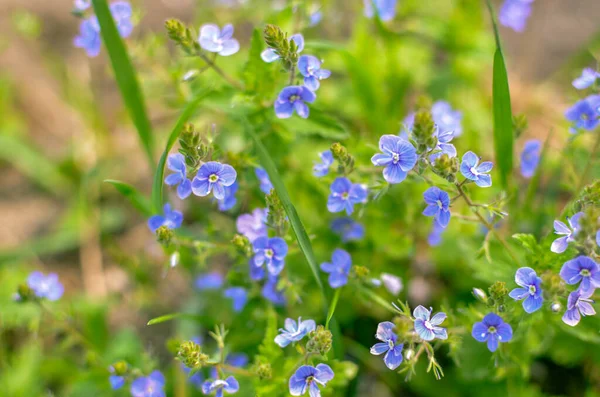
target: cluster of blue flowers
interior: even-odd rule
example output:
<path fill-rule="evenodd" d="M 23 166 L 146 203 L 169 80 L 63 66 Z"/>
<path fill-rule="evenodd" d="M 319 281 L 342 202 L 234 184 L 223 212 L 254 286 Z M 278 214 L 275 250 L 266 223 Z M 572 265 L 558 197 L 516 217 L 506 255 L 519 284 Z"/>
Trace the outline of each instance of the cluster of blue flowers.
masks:
<path fill-rule="evenodd" d="M 600 122 L 600 95 L 594 92 L 583 99 L 579 100 L 570 108 L 565 112 L 565 116 L 568 121 L 572 123 L 571 132 L 576 133 L 581 130 L 588 131 L 594 130 Z M 578 90 L 584 90 L 596 87 L 596 82 L 600 75 L 596 70 L 589 68 L 585 68 L 582 72 L 580 77 L 573 80 L 572 85 Z"/>

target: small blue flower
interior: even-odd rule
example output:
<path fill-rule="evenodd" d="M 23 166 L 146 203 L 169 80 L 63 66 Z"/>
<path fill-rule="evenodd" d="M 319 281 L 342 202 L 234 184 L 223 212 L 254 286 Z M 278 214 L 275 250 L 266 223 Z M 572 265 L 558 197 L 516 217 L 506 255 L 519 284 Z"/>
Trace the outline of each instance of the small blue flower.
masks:
<path fill-rule="evenodd" d="M 111 14 L 115 22 L 118 31 L 121 37 L 125 38 L 129 37 L 133 30 L 133 25 L 131 20 L 132 14 L 132 10 L 131 6 L 128 2 L 124 1 L 116 1 L 110 4 Z"/>
<path fill-rule="evenodd" d="M 462 114 L 460 111 L 454 110 L 448 102 L 442 101 L 436 101 L 432 106 L 431 111 L 432 117 L 439 130 L 445 132 L 443 133 L 452 132 L 452 136 L 456 137 L 462 134 Z"/>
<path fill-rule="evenodd" d="M 383 21 L 387 21 L 391 20 L 395 17 L 396 11 L 396 0 L 364 0 L 364 15 L 368 18 L 373 18 L 374 14 L 373 4 L 375 7 L 375 11 L 379 17 Z"/>
<path fill-rule="evenodd" d="M 600 287 L 600 267 L 594 260 L 586 256 L 580 256 L 576 258 L 565 262 L 561 268 L 560 275 L 565 282 L 570 285 L 581 283 L 578 288 L 581 292 L 586 292 Z"/>
<path fill-rule="evenodd" d="M 433 216 L 435 220 L 442 228 L 446 228 L 449 222 L 451 215 L 449 207 L 450 203 L 450 199 L 448 193 L 436 187 L 431 187 L 423 193 L 424 200 L 428 206 L 423 210 L 423 215 L 428 216 Z"/>
<path fill-rule="evenodd" d="M 229 394 L 235 394 L 239 389 L 239 384 L 237 380 L 233 376 L 229 376 L 227 379 L 223 380 L 217 379 L 213 381 L 206 381 L 202 386 L 202 390 L 203 394 L 208 395 L 214 392 L 216 397 L 222 397 L 224 391 Z"/>
<path fill-rule="evenodd" d="M 594 290 L 592 289 L 588 291 L 577 290 L 570 293 L 568 298 L 567 309 L 562 319 L 565 324 L 572 326 L 576 326 L 580 321 L 582 316 L 589 316 L 597 314 L 592 305 L 594 301 L 590 299 L 594 292 Z"/>
<path fill-rule="evenodd" d="M 378 324 L 377 331 L 375 337 L 382 342 L 381 343 L 377 343 L 371 347 L 370 352 L 374 355 L 380 355 L 385 353 L 384 360 L 385 365 L 391 370 L 395 370 L 403 361 L 402 351 L 404 346 L 402 343 L 398 344 L 397 335 L 393 332 L 394 324 L 390 322 L 382 322 Z"/>
<path fill-rule="evenodd" d="M 224 276 L 217 272 L 211 272 L 198 276 L 195 281 L 195 285 L 198 290 L 213 290 L 221 288 L 224 283 Z"/>
<path fill-rule="evenodd" d="M 567 217 L 568 226 L 564 223 L 555 219 L 554 224 L 554 233 L 563 236 L 558 238 L 552 243 L 551 247 L 551 251 L 555 253 L 562 253 L 568 248 L 568 244 L 574 241 L 577 234 L 579 230 L 579 220 L 583 213 L 584 212 L 578 212 L 571 217 Z"/>
<path fill-rule="evenodd" d="M 289 381 L 289 391 L 292 396 L 299 396 L 303 395 L 308 391 L 311 397 L 321 397 L 319 386 L 325 386 L 328 382 L 334 378 L 334 372 L 327 364 L 319 364 L 315 367 L 307 365 L 300 366 Z"/>
<path fill-rule="evenodd" d="M 177 194 L 180 199 L 186 199 L 192 192 L 191 180 L 187 179 L 187 167 L 185 161 L 185 157 L 180 153 L 169 155 L 167 161 L 167 167 L 176 173 L 168 175 L 165 179 L 165 183 L 170 186 L 178 185 L 177 190 Z"/>
<path fill-rule="evenodd" d="M 354 205 L 360 203 L 366 203 L 368 194 L 367 188 L 365 186 L 358 184 L 352 184 L 349 179 L 343 177 L 339 177 L 335 179 L 330 188 L 331 193 L 328 198 L 327 208 L 329 212 L 335 213 L 345 210 L 348 215 L 352 214 Z"/>
<path fill-rule="evenodd" d="M 91 0 L 75 0 L 74 3 L 74 9 L 77 11 L 81 12 L 87 10 L 91 5 Z"/>
<path fill-rule="evenodd" d="M 436 137 L 437 146 L 431 149 L 437 152 L 429 156 L 430 161 L 435 161 L 444 154 L 446 154 L 450 157 L 456 157 L 457 153 L 455 146 L 449 142 L 453 141 L 454 136 L 454 132 L 450 130 L 442 132 L 438 126 L 433 133 L 434 137 Z"/>
<path fill-rule="evenodd" d="M 298 69 L 301 75 L 304 76 L 304 85 L 310 89 L 310 90 L 315 91 L 319 88 L 320 84 L 320 80 L 326 79 L 330 77 L 331 71 L 325 69 L 321 69 L 322 62 L 314 56 L 308 55 L 304 55 L 299 58 L 298 63 Z"/>
<path fill-rule="evenodd" d="M 271 63 L 279 59 L 280 57 L 273 48 L 268 48 L 261 53 L 261 57 L 266 63 Z M 304 46 L 304 39 L 302 34 L 295 34 L 290 37 L 290 41 L 292 41 L 296 44 L 297 48 L 297 53 L 303 52 Z"/>
<path fill-rule="evenodd" d="M 352 262 L 350 254 L 344 250 L 340 249 L 337 249 L 333 251 L 331 263 L 327 262 L 321 264 L 320 266 L 321 270 L 329 274 L 328 282 L 332 288 L 338 288 L 348 283 L 348 275 L 351 268 Z"/>
<path fill-rule="evenodd" d="M 493 163 L 489 161 L 479 163 L 480 158 L 470 150 L 463 155 L 460 170 L 463 176 L 470 180 L 474 181 L 480 187 L 490 187 L 492 183 L 489 173 L 493 167 Z"/>
<path fill-rule="evenodd" d="M 256 208 L 251 214 L 243 214 L 238 217 L 236 221 L 237 232 L 245 236 L 252 242 L 260 237 L 267 236 L 267 228 L 266 224 L 267 218 L 267 209 Z"/>
<path fill-rule="evenodd" d="M 87 19 L 81 21 L 79 28 L 79 34 L 74 39 L 73 43 L 75 47 L 84 49 L 89 57 L 95 57 L 99 55 L 101 47 L 100 27 L 96 16 L 92 16 Z"/>
<path fill-rule="evenodd" d="M 274 104 L 276 116 L 281 119 L 289 118 L 293 115 L 294 111 L 301 117 L 306 119 L 309 115 L 309 109 L 307 103 L 311 103 L 315 101 L 316 97 L 315 93 L 308 88 L 303 86 L 290 86 L 283 88 Z"/>
<path fill-rule="evenodd" d="M 222 30 L 216 24 L 206 24 L 201 27 L 198 41 L 201 47 L 205 50 L 210 52 L 217 53 L 222 56 L 227 56 L 232 55 L 238 52 L 240 48 L 239 42 L 235 39 L 232 38 L 234 31 L 234 27 L 230 24 L 225 25 Z"/>
<path fill-rule="evenodd" d="M 231 353 L 227 356 L 226 361 L 226 363 L 234 367 L 238 367 L 239 368 L 243 367 L 247 365 L 249 361 L 249 359 L 247 355 L 243 353 Z"/>
<path fill-rule="evenodd" d="M 531 178 L 535 173 L 538 166 L 540 159 L 541 141 L 533 139 L 535 140 L 530 140 L 525 143 L 523 150 L 521 154 L 521 173 L 523 177 L 527 178 Z"/>
<path fill-rule="evenodd" d="M 321 21 L 323 17 L 323 14 L 321 10 L 318 10 L 310 14 L 309 19 L 309 27 L 312 27 L 318 25 Z"/>
<path fill-rule="evenodd" d="M 520 287 L 512 290 L 509 294 L 510 297 L 516 300 L 524 300 L 522 305 L 526 313 L 532 313 L 540 309 L 543 303 L 543 299 L 541 285 L 542 280 L 532 268 L 526 267 L 518 269 L 515 275 L 515 281 Z"/>
<path fill-rule="evenodd" d="M 237 202 L 235 195 L 239 189 L 239 185 L 237 179 L 233 184 L 229 186 L 224 188 L 224 198 L 218 201 L 218 209 L 221 211 L 226 211 L 234 207 Z"/>
<path fill-rule="evenodd" d="M 508 27 L 517 32 L 523 32 L 525 29 L 527 21 L 531 13 L 531 5 L 534 0 L 505 0 L 499 11 L 498 19 L 501 25 Z"/>
<path fill-rule="evenodd" d="M 420 305 L 414 309 L 413 314 L 415 319 L 414 324 L 414 329 L 421 339 L 425 341 L 433 341 L 435 338 L 443 340 L 448 339 L 447 331 L 446 329 L 438 326 L 446 319 L 446 314 L 442 312 L 437 313 L 431 318 L 432 310 L 428 310 Z"/>
<path fill-rule="evenodd" d="M 269 194 L 273 188 L 272 182 L 271 182 L 268 174 L 264 169 L 260 167 L 256 167 L 255 170 L 255 174 L 259 181 L 260 186 L 260 190 L 265 194 Z"/>
<path fill-rule="evenodd" d="M 330 168 L 334 161 L 333 156 L 330 150 L 327 150 L 318 154 L 321 160 L 321 163 L 316 163 L 313 167 L 313 175 L 318 177 L 322 177 L 328 174 Z"/>
<path fill-rule="evenodd" d="M 315 330 L 316 325 L 314 320 L 304 320 L 304 321 L 300 318 L 298 318 L 298 322 L 290 318 L 286 318 L 284 325 L 285 329 L 280 329 L 280 334 L 276 336 L 274 340 L 277 345 L 283 348 L 287 346 L 293 342 L 297 342 L 304 338 L 307 334 Z"/>
<path fill-rule="evenodd" d="M 513 333 L 511 326 L 503 321 L 501 317 L 494 313 L 489 313 L 483 318 L 482 322 L 475 323 L 472 330 L 472 337 L 479 342 L 487 342 L 488 349 L 492 352 L 496 351 L 500 342 L 508 342 L 512 339 Z"/>
<path fill-rule="evenodd" d="M 140 377 L 134 380 L 131 386 L 130 391 L 133 397 L 166 397 L 164 390 L 165 382 L 164 375 L 160 371 L 156 370 L 146 377 Z"/>
<path fill-rule="evenodd" d="M 117 390 L 123 387 L 125 383 L 125 377 L 116 375 L 110 375 L 109 377 L 109 381 L 112 390 Z"/>
<path fill-rule="evenodd" d="M 403 287 L 403 283 L 401 278 L 392 274 L 386 273 L 381 273 L 380 278 L 383 285 L 392 295 L 396 296 L 402 291 Z"/>
<path fill-rule="evenodd" d="M 27 285 L 32 290 L 36 297 L 46 299 L 50 301 L 56 301 L 64 294 L 64 288 L 58 279 L 58 275 L 54 273 L 49 273 L 46 277 L 42 272 L 34 271 L 27 277 Z"/>
<path fill-rule="evenodd" d="M 263 297 L 268 300 L 276 306 L 285 306 L 286 300 L 284 290 L 278 290 L 278 280 L 276 276 L 269 275 L 267 281 L 264 285 L 261 292 Z"/>
<path fill-rule="evenodd" d="M 438 222 L 434 220 L 432 228 L 428 236 L 428 244 L 431 246 L 437 246 L 441 244 L 442 240 L 442 235 L 445 228 L 441 226 Z"/>
<path fill-rule="evenodd" d="M 265 264 L 270 274 L 277 275 L 283 270 L 285 256 L 287 255 L 288 249 L 287 243 L 282 238 L 278 237 L 270 238 L 264 236 L 256 239 L 253 243 L 254 253 L 254 265 L 261 267 Z"/>
<path fill-rule="evenodd" d="M 164 215 L 155 215 L 149 218 L 148 222 L 148 226 L 154 234 L 158 228 L 162 226 L 165 226 L 170 229 L 175 229 L 180 227 L 182 223 L 183 219 L 183 214 L 176 210 L 172 210 L 170 204 L 166 203 L 163 208 Z"/>
<path fill-rule="evenodd" d="M 202 196 L 207 196 L 212 190 L 214 196 L 217 200 L 221 200 L 225 198 L 225 187 L 231 186 L 236 181 L 237 175 L 236 171 L 232 166 L 213 161 L 210 161 L 203 164 L 198 171 L 192 182 L 192 190 L 195 195 Z"/>
<path fill-rule="evenodd" d="M 393 184 L 400 183 L 406 178 L 407 174 L 415 165 L 417 161 L 417 155 L 416 150 L 411 143 L 395 135 L 382 135 L 379 141 L 379 149 L 384 153 L 379 153 L 374 155 L 371 160 L 375 166 L 385 166 L 383 173 L 384 178 L 388 183 Z"/>
<path fill-rule="evenodd" d="M 251 257 L 248 262 L 249 264 L 249 274 L 251 279 L 255 281 L 259 281 L 264 279 L 265 277 L 265 270 L 263 266 L 258 266 L 255 264 L 254 257 Z"/>
<path fill-rule="evenodd" d="M 242 311 L 246 304 L 248 299 L 248 294 L 245 288 L 241 287 L 233 287 L 226 289 L 223 293 L 226 298 L 232 299 L 233 303 L 233 308 L 236 313 Z"/>
<path fill-rule="evenodd" d="M 342 237 L 342 241 L 345 242 L 356 240 L 360 240 L 364 238 L 365 233 L 365 229 L 363 225 L 359 223 L 348 217 L 338 218 L 332 221 L 330 226 L 334 232 Z"/>
<path fill-rule="evenodd" d="M 591 68 L 584 68 L 580 76 L 573 80 L 572 84 L 576 89 L 581 90 L 588 88 L 593 85 L 600 76 L 600 74 L 595 70 Z"/>
<path fill-rule="evenodd" d="M 569 129 L 573 133 L 577 132 L 578 129 L 582 129 L 590 131 L 595 129 L 600 122 L 600 95 L 591 95 L 577 102 L 565 112 L 565 118 L 575 124 Z"/>

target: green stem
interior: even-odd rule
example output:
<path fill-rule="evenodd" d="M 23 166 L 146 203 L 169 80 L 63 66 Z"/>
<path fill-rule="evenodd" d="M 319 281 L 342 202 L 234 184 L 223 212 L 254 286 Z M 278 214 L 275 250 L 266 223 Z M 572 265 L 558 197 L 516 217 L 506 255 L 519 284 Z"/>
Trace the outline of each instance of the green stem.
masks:
<path fill-rule="evenodd" d="M 218 67 L 214 61 L 209 58 L 203 53 L 199 52 L 201 53 L 198 53 L 199 57 L 206 62 L 209 67 L 211 67 L 211 68 L 231 85 L 236 88 L 241 90 L 244 88 L 240 83 L 236 81 L 225 72 L 219 67 Z"/>

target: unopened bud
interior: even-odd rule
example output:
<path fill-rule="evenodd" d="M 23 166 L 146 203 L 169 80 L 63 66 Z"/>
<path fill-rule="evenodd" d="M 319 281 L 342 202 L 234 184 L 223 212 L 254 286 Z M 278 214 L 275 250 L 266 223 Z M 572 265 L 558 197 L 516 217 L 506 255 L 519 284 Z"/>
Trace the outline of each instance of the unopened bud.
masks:
<path fill-rule="evenodd" d="M 166 247 L 168 247 L 169 246 L 174 235 L 174 234 L 173 230 L 172 230 L 166 226 L 161 226 L 156 230 L 156 234 L 157 240 L 160 244 Z"/>
<path fill-rule="evenodd" d="M 177 354 L 178 358 L 190 369 L 197 369 L 201 368 L 206 365 L 209 359 L 209 356 L 203 353 L 200 345 L 192 341 L 187 341 L 180 344 L 179 350 Z"/>
<path fill-rule="evenodd" d="M 560 303 L 556 302 L 554 302 L 553 304 L 552 302 L 551 308 L 552 312 L 557 313 L 562 309 L 562 305 Z"/>
<path fill-rule="evenodd" d="M 256 368 L 256 373 L 258 376 L 260 380 L 266 380 L 271 379 L 272 375 L 272 368 L 270 363 L 260 363 Z"/>
<path fill-rule="evenodd" d="M 323 356 L 331 349 L 332 345 L 332 333 L 321 325 L 318 325 L 316 329 L 309 334 L 310 338 L 306 345 L 307 352 L 312 353 L 317 353 Z"/>
<path fill-rule="evenodd" d="M 472 292 L 475 298 L 479 300 L 484 303 L 487 303 L 487 299 L 488 299 L 486 294 L 482 289 L 478 288 L 473 288 Z"/>

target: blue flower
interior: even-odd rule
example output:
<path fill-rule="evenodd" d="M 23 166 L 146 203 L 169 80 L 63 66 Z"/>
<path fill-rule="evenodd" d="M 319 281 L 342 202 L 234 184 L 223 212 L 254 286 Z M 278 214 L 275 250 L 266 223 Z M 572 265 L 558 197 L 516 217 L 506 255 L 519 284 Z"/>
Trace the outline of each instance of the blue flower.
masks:
<path fill-rule="evenodd" d="M 413 314 L 415 319 L 414 324 L 414 329 L 421 339 L 425 341 L 433 341 L 435 338 L 444 340 L 448 338 L 447 331 L 446 329 L 438 326 L 446 319 L 446 313 L 440 312 L 431 317 L 432 309 L 428 310 L 420 305 L 414 309 Z"/>
<path fill-rule="evenodd" d="M 213 161 L 210 161 L 203 164 L 198 171 L 192 182 L 192 190 L 195 195 L 202 196 L 207 196 L 212 190 L 216 200 L 221 200 L 225 198 L 225 187 L 229 187 L 236 181 L 237 175 L 236 171 L 232 166 Z"/>
<path fill-rule="evenodd" d="M 592 305 L 594 301 L 590 299 L 594 292 L 594 290 L 592 289 L 588 291 L 576 290 L 569 294 L 566 311 L 562 318 L 564 323 L 571 326 L 576 326 L 580 321 L 582 316 L 588 316 L 595 315 L 596 313 Z"/>
<path fill-rule="evenodd" d="M 432 228 L 428 236 L 428 244 L 431 246 L 438 246 L 442 241 L 442 234 L 445 229 L 445 228 L 441 226 L 438 222 L 434 220 Z"/>
<path fill-rule="evenodd" d="M 289 391 L 292 396 L 299 396 L 304 395 L 308 390 L 311 397 L 321 397 L 319 386 L 325 386 L 328 382 L 334 378 L 334 372 L 327 364 L 319 364 L 315 367 L 306 365 L 299 367 L 289 381 Z"/>
<path fill-rule="evenodd" d="M 243 367 L 247 365 L 249 361 L 249 359 L 247 355 L 243 353 L 232 353 L 227 356 L 226 363 L 234 367 L 239 367 L 237 368 Z"/>
<path fill-rule="evenodd" d="M 274 340 L 277 345 L 283 348 L 289 345 L 290 343 L 299 341 L 305 337 L 309 333 L 315 330 L 316 325 L 314 320 L 306 320 L 302 321 L 302 319 L 298 317 L 298 322 L 290 318 L 286 318 L 284 325 L 285 329 L 280 329 L 280 334 L 276 336 Z"/>
<path fill-rule="evenodd" d="M 223 380 L 217 379 L 213 381 L 206 381 L 202 386 L 202 390 L 203 394 L 208 395 L 214 392 L 216 397 L 222 397 L 224 391 L 230 394 L 236 393 L 239 389 L 239 384 L 237 380 L 233 376 L 229 376 L 227 379 Z"/>
<path fill-rule="evenodd" d="M 462 114 L 460 111 L 454 110 L 448 102 L 442 101 L 436 101 L 432 106 L 431 111 L 432 117 L 439 130 L 445 133 L 451 132 L 453 137 L 456 137 L 462 134 Z"/>
<path fill-rule="evenodd" d="M 268 300 L 276 306 L 281 306 L 285 305 L 286 301 L 284 290 L 278 290 L 278 281 L 277 276 L 269 275 L 267 281 L 264 285 L 261 292 L 263 297 Z"/>
<path fill-rule="evenodd" d="M 521 172 L 522 176 L 526 178 L 530 178 L 534 175 L 537 168 L 540 160 L 541 142 L 538 140 L 530 140 L 525 143 L 523 150 L 521 154 Z"/>
<path fill-rule="evenodd" d="M 146 377 L 140 377 L 134 380 L 131 386 L 130 391 L 133 397 L 166 397 L 164 390 L 165 382 L 164 375 L 160 371 L 156 370 Z"/>
<path fill-rule="evenodd" d="M 155 215 L 149 218 L 148 225 L 151 231 L 155 233 L 158 228 L 162 226 L 165 226 L 170 229 L 175 229 L 180 227 L 182 223 L 183 219 L 183 215 L 180 211 L 172 210 L 170 204 L 166 203 L 163 208 L 164 215 Z"/>
<path fill-rule="evenodd" d="M 447 227 L 451 216 L 451 213 L 449 208 L 450 200 L 448 193 L 436 187 L 431 187 L 423 193 L 424 200 L 428 206 L 423 210 L 423 215 L 428 216 L 433 216 L 436 222 L 443 228 Z"/>
<path fill-rule="evenodd" d="M 581 282 L 578 289 L 584 292 L 598 288 L 600 288 L 600 268 L 598 264 L 588 256 L 580 256 L 576 258 L 565 262 L 561 268 L 560 275 L 567 284 L 571 285 L 576 284 Z"/>
<path fill-rule="evenodd" d="M 309 15 L 309 27 L 312 27 L 318 25 L 321 21 L 323 17 L 323 14 L 321 10 L 317 10 Z"/>
<path fill-rule="evenodd" d="M 87 10 L 91 5 L 91 0 L 75 0 L 74 3 L 74 7 L 75 11 L 77 11 L 81 12 Z"/>
<path fill-rule="evenodd" d="M 180 199 L 186 199 L 192 192 L 191 180 L 187 179 L 187 169 L 184 156 L 180 153 L 169 155 L 167 161 L 167 167 L 176 173 L 168 175 L 165 179 L 165 183 L 170 186 L 178 185 L 177 190 L 177 194 Z"/>
<path fill-rule="evenodd" d="M 265 194 L 269 194 L 273 188 L 273 186 L 271 182 L 268 174 L 264 169 L 260 167 L 256 167 L 255 170 L 255 174 L 259 181 L 261 191 Z"/>
<path fill-rule="evenodd" d="M 238 52 L 240 48 L 239 42 L 235 39 L 232 38 L 234 31 L 234 27 L 230 24 L 225 25 L 222 30 L 216 24 L 206 24 L 201 27 L 198 41 L 201 47 L 205 50 L 210 52 L 217 53 L 222 56 L 227 56 L 232 55 Z"/>
<path fill-rule="evenodd" d="M 368 192 L 365 186 L 358 184 L 352 184 L 349 179 L 343 177 L 339 177 L 335 179 L 330 188 L 331 193 L 329 196 L 327 205 L 328 211 L 334 213 L 343 211 L 345 209 L 347 214 L 350 215 L 353 211 L 354 204 L 365 203 L 367 200 Z"/>
<path fill-rule="evenodd" d="M 575 133 L 578 129 L 582 129 L 590 131 L 596 128 L 600 121 L 600 95 L 591 95 L 577 102 L 569 109 L 565 113 L 565 118 L 575 124 L 571 127 L 570 132 Z"/>
<path fill-rule="evenodd" d="M 306 103 L 311 103 L 315 101 L 316 97 L 315 93 L 308 88 L 303 86 L 290 86 L 283 88 L 275 102 L 274 105 L 276 116 L 281 119 L 289 118 L 293 115 L 294 111 L 301 117 L 306 119 L 309 115 L 309 109 Z"/>
<path fill-rule="evenodd" d="M 342 218 L 338 218 L 332 221 L 330 226 L 334 232 L 342 237 L 342 241 L 346 242 L 354 240 L 360 240 L 364 238 L 365 233 L 365 229 L 363 225 L 359 223 L 348 217 L 344 217 Z"/>
<path fill-rule="evenodd" d="M 598 230 L 596 236 L 596 242 L 599 247 L 600 247 L 600 230 Z"/>
<path fill-rule="evenodd" d="M 283 269 L 285 256 L 287 255 L 288 249 L 287 243 L 282 238 L 278 237 L 270 238 L 263 236 L 254 240 L 253 245 L 255 255 L 253 260 L 255 265 L 261 267 L 266 263 L 267 270 L 273 275 L 278 275 Z"/>
<path fill-rule="evenodd" d="M 218 209 L 221 211 L 226 211 L 234 207 L 237 202 L 235 195 L 239 189 L 239 185 L 237 181 L 229 186 L 224 188 L 224 198 L 218 201 Z"/>
<path fill-rule="evenodd" d="M 437 145 L 433 148 L 429 148 L 437 152 L 429 156 L 430 161 L 434 161 L 440 157 L 444 154 L 446 154 L 450 157 L 456 157 L 457 153 L 455 146 L 449 142 L 453 141 L 454 136 L 454 132 L 450 130 L 442 132 L 438 126 L 433 134 L 436 139 Z"/>
<path fill-rule="evenodd" d="M 325 69 L 321 69 L 322 62 L 314 56 L 308 55 L 304 55 L 299 58 L 298 63 L 298 69 L 301 75 L 304 76 L 304 85 L 310 89 L 310 90 L 315 91 L 319 88 L 320 84 L 320 80 L 329 78 L 331 74 L 331 71 Z"/>
<path fill-rule="evenodd" d="M 248 294 L 245 288 L 241 287 L 233 287 L 226 289 L 223 293 L 226 298 L 232 299 L 233 303 L 233 308 L 236 313 L 242 311 L 246 304 L 248 299 Z"/>
<path fill-rule="evenodd" d="M 580 76 L 573 80 L 572 84 L 576 89 L 581 90 L 585 89 L 593 85 L 600 76 L 600 73 L 591 68 L 584 68 Z"/>
<path fill-rule="evenodd" d="M 505 0 L 499 11 L 498 20 L 503 26 L 508 27 L 517 32 L 523 32 L 525 29 L 527 21 L 531 13 L 531 5 L 534 0 Z"/>
<path fill-rule="evenodd" d="M 328 174 L 330 167 L 333 163 L 334 159 L 332 154 L 330 150 L 327 150 L 318 154 L 321 160 L 321 163 L 316 163 L 313 167 L 313 175 L 318 177 L 322 177 Z"/>
<path fill-rule="evenodd" d="M 492 352 L 496 351 L 500 342 L 509 342 L 512 338 L 513 332 L 511 326 L 503 321 L 501 317 L 494 313 L 489 313 L 483 318 L 482 322 L 475 323 L 472 330 L 472 337 L 479 342 L 487 342 L 488 349 Z"/>
<path fill-rule="evenodd" d="M 27 285 L 32 290 L 36 297 L 47 299 L 50 301 L 56 301 L 64 294 L 64 288 L 58 279 L 58 275 L 54 273 L 49 273 L 46 277 L 42 272 L 34 271 L 27 277 Z"/>
<path fill-rule="evenodd" d="M 340 249 L 337 249 L 333 251 L 331 263 L 327 262 L 321 264 L 320 266 L 321 270 L 329 274 L 328 282 L 332 288 L 338 288 L 347 284 L 348 276 L 352 262 L 350 254 L 344 250 Z"/>
<path fill-rule="evenodd" d="M 89 57 L 96 57 L 100 52 L 101 46 L 100 27 L 96 16 L 92 16 L 89 18 L 81 21 L 79 28 L 79 34 L 74 39 L 73 43 L 75 47 L 84 49 Z"/>
<path fill-rule="evenodd" d="M 267 218 L 267 209 L 256 208 L 251 214 L 243 214 L 238 217 L 236 221 L 237 232 L 245 236 L 252 242 L 259 237 L 267 236 L 267 228 L 266 224 Z"/>
<path fill-rule="evenodd" d="M 224 282 L 223 275 L 217 272 L 211 272 L 198 276 L 195 282 L 195 285 L 198 290 L 212 290 L 221 288 Z"/>
<path fill-rule="evenodd" d="M 403 362 L 402 350 L 404 345 L 402 343 L 398 344 L 397 335 L 393 332 L 394 324 L 390 322 L 382 322 L 378 324 L 377 331 L 375 337 L 382 342 L 381 343 L 377 343 L 371 347 L 370 352 L 374 355 L 379 355 L 386 353 L 384 357 L 384 363 L 389 369 L 394 370 Z"/>
<path fill-rule="evenodd" d="M 383 285 L 392 295 L 396 296 L 402 291 L 403 287 L 403 283 L 401 278 L 392 274 L 386 273 L 381 273 L 380 278 Z"/>
<path fill-rule="evenodd" d="M 379 149 L 384 153 L 379 153 L 374 155 L 371 160 L 374 165 L 379 166 L 385 166 L 383 173 L 384 178 L 388 183 L 393 184 L 400 183 L 406 178 L 407 174 L 415 165 L 417 161 L 417 157 L 416 150 L 411 143 L 395 135 L 382 135 L 379 141 Z"/>
<path fill-rule="evenodd" d="M 374 16 L 374 12 L 373 5 L 375 5 L 375 10 L 377 14 L 382 21 L 387 21 L 391 20 L 395 17 L 396 11 L 396 0 L 364 0 L 364 14 L 367 18 L 371 18 Z"/>
<path fill-rule="evenodd" d="M 131 20 L 132 14 L 132 10 L 131 6 L 128 2 L 124 1 L 116 1 L 112 3 L 111 2 L 110 7 L 111 13 L 116 25 L 118 31 L 121 37 L 125 38 L 129 37 L 133 30 L 133 25 Z"/>
<path fill-rule="evenodd" d="M 273 48 L 268 48 L 261 53 L 261 57 L 266 63 L 271 63 L 279 59 L 280 57 Z M 304 39 L 302 34 L 295 34 L 290 37 L 290 41 L 292 41 L 296 44 L 297 48 L 297 53 L 303 52 L 304 46 Z"/>
<path fill-rule="evenodd" d="M 551 251 L 555 253 L 562 253 L 568 248 L 568 244 L 574 241 L 577 234 L 579 230 L 579 220 L 583 213 L 584 212 L 579 212 L 574 214 L 571 218 L 567 217 L 568 226 L 564 223 L 555 219 L 554 224 L 554 233 L 563 236 L 555 239 L 551 246 Z"/>
<path fill-rule="evenodd" d="M 516 300 L 524 300 L 522 306 L 527 313 L 533 313 L 541 308 L 543 301 L 541 285 L 542 280 L 532 268 L 525 267 L 518 269 L 515 275 L 515 283 L 521 287 L 513 289 L 509 294 L 510 297 Z"/>
<path fill-rule="evenodd" d="M 492 162 L 488 161 L 478 164 L 480 159 L 476 154 L 471 151 L 468 151 L 463 155 L 460 170 L 463 176 L 470 180 L 474 181 L 480 187 L 490 187 L 492 184 L 491 178 L 488 174 L 491 170 L 493 166 Z"/>
<path fill-rule="evenodd" d="M 125 383 L 125 378 L 122 376 L 114 375 L 110 375 L 109 377 L 109 381 L 112 390 L 117 390 L 123 387 Z"/>

